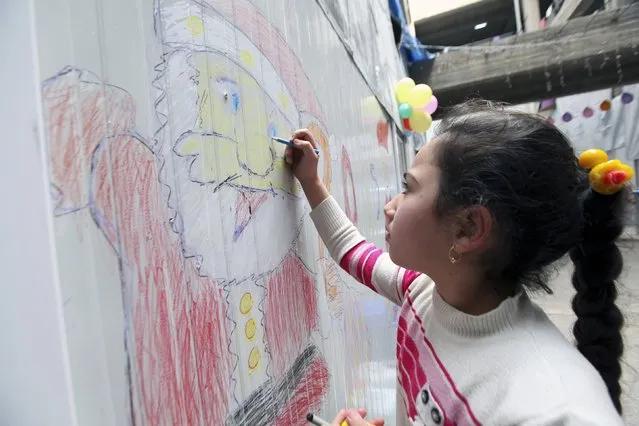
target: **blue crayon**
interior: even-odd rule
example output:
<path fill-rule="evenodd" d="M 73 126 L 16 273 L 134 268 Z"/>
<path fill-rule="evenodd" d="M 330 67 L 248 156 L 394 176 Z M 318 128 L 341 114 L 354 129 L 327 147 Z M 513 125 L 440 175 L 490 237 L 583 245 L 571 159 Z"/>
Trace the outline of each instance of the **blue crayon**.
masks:
<path fill-rule="evenodd" d="M 295 146 L 291 141 L 278 137 L 272 137 L 271 139 L 274 141 L 284 144 L 291 147 L 295 147 Z M 320 150 L 316 148 L 314 150 L 317 155 L 321 154 L 320 153 Z"/>

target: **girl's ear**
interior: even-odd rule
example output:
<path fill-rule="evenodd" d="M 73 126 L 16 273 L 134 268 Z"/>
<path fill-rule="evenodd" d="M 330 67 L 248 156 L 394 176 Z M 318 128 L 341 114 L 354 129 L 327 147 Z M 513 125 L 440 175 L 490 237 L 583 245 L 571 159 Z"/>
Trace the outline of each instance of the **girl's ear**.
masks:
<path fill-rule="evenodd" d="M 489 210 L 483 206 L 472 206 L 461 210 L 454 218 L 452 226 L 453 232 L 453 244 L 457 252 L 461 254 L 484 247 L 487 244 L 490 237 L 493 225 L 493 218 Z"/>

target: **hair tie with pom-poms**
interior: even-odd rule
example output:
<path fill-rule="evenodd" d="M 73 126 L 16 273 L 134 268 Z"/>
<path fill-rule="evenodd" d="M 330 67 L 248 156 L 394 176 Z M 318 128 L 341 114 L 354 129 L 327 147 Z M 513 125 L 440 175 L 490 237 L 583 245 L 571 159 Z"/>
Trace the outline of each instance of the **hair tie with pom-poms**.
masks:
<path fill-rule="evenodd" d="M 590 149 L 583 152 L 578 159 L 579 165 L 589 171 L 588 175 L 589 181 L 594 191 L 603 195 L 611 195 L 616 193 L 622 189 L 626 183 L 630 181 L 634 176 L 634 169 L 618 160 L 609 160 L 607 155 L 603 150 L 597 149 Z"/>

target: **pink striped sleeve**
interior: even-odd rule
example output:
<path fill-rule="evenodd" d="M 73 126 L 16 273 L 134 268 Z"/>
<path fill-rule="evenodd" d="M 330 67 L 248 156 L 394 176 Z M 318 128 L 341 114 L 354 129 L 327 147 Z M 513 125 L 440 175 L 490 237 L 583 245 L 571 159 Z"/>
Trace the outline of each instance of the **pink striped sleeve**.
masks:
<path fill-rule="evenodd" d="M 408 291 L 409 287 L 415 279 L 421 275 L 421 273 L 411 270 L 404 270 L 403 278 L 401 287 L 402 293 L 406 293 Z"/>
<path fill-rule="evenodd" d="M 395 303 L 400 304 L 403 302 L 404 295 L 413 281 L 421 275 L 420 273 L 402 268 L 394 264 L 390 259 L 389 255 L 373 244 L 362 241 L 347 252 L 340 261 L 340 266 L 347 272 L 361 283 L 365 285 L 374 291 L 386 297 Z"/>

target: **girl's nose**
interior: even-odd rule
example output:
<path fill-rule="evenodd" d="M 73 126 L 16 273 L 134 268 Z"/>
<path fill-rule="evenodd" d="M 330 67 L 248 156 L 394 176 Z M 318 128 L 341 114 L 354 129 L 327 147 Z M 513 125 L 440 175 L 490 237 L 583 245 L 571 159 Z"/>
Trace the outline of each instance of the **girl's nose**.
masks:
<path fill-rule="evenodd" d="M 384 206 L 384 212 L 387 222 L 389 222 L 393 220 L 396 210 L 396 204 L 397 196 L 396 196 Z"/>

